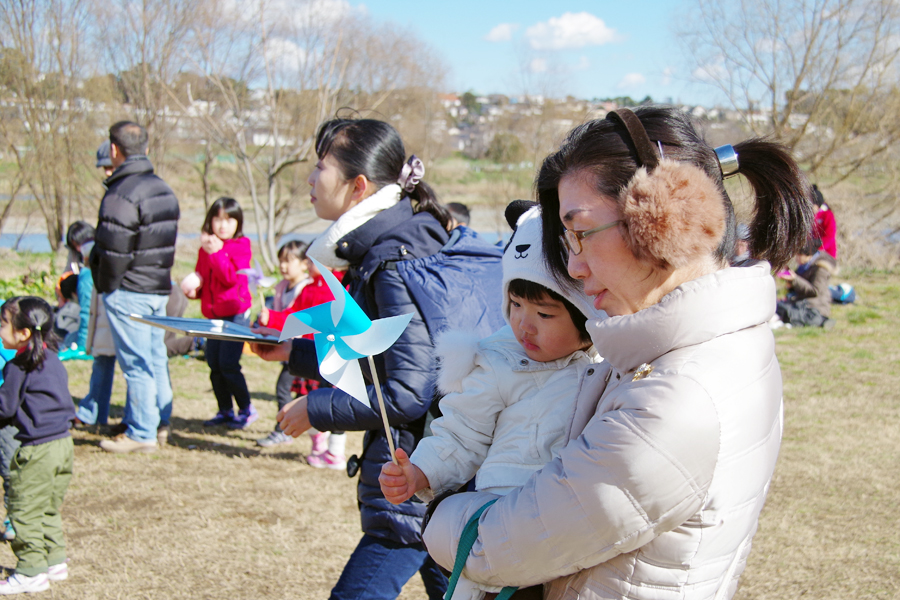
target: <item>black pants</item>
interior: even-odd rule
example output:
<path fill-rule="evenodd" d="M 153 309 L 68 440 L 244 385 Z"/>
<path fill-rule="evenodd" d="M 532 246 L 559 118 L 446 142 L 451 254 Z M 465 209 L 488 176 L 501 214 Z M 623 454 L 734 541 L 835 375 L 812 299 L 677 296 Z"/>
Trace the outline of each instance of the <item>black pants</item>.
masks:
<path fill-rule="evenodd" d="M 276 384 L 276 397 L 279 411 L 288 403 L 293 399 L 292 389 L 294 376 L 290 374 L 287 364 L 284 364 Z M 275 427 L 275 431 L 282 431 L 280 423 L 276 422 Z"/>
<path fill-rule="evenodd" d="M 797 301 L 782 300 L 777 302 L 776 309 L 776 313 L 784 323 L 790 323 L 793 327 L 810 326 L 822 326 L 826 319 L 817 309 L 810 307 L 805 300 Z"/>
<path fill-rule="evenodd" d="M 244 342 L 234 342 L 208 339 L 205 352 L 207 361 L 210 368 L 210 379 L 217 402 L 219 412 L 233 411 L 232 397 L 239 410 L 247 410 L 251 404 L 249 391 L 244 377 L 241 371 L 240 360 L 243 350 Z M 249 318 L 243 314 L 222 318 L 222 320 L 245 326 L 249 325 Z"/>

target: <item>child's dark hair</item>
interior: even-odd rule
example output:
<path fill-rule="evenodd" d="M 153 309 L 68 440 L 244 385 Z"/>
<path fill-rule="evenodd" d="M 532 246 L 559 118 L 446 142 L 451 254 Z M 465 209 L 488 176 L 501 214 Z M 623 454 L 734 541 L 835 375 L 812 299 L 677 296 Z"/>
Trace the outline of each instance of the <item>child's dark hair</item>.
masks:
<path fill-rule="evenodd" d="M 300 260 L 304 260 L 306 257 L 306 252 L 309 245 L 299 240 L 290 240 L 282 245 L 279 249 L 277 255 L 280 261 L 292 256 Z"/>
<path fill-rule="evenodd" d="M 224 211 L 227 217 L 237 220 L 237 227 L 233 239 L 237 239 L 242 237 L 243 213 L 241 207 L 235 199 L 230 197 L 220 197 L 210 206 L 201 230 L 204 234 L 214 234 L 212 227 L 212 220 L 219 215 L 220 211 Z"/>
<path fill-rule="evenodd" d="M 580 335 L 581 342 L 589 343 L 592 341 L 590 336 L 586 329 L 586 325 L 587 317 L 569 301 L 559 294 L 552 290 L 535 282 L 522 279 L 513 279 L 509 281 L 508 292 L 520 298 L 533 302 L 540 302 L 544 300 L 548 297 L 554 300 L 559 301 L 564 305 Z"/>
<path fill-rule="evenodd" d="M 71 250 L 75 252 L 80 252 L 80 247 L 85 243 L 94 239 L 95 235 L 95 228 L 87 222 L 79 220 L 72 223 L 69 227 L 66 234 L 66 246 Z"/>
<path fill-rule="evenodd" d="M 77 302 L 78 297 L 77 294 L 78 276 L 74 274 L 70 274 L 61 280 L 59 286 L 60 290 L 60 294 L 67 300 L 73 300 Z"/>
<path fill-rule="evenodd" d="M 0 309 L 0 319 L 10 323 L 15 330 L 31 330 L 31 335 L 25 349 L 10 361 L 18 365 L 27 372 L 40 368 L 44 361 L 46 354 L 46 350 L 56 351 L 58 340 L 52 329 L 53 325 L 53 311 L 49 304 L 41 298 L 30 296 L 17 296 L 6 301 Z"/>
<path fill-rule="evenodd" d="M 338 118 L 323 123 L 317 132 L 315 149 L 319 160 L 330 154 L 336 160 L 345 179 L 350 180 L 362 174 L 379 188 L 398 182 L 407 160 L 402 140 L 396 129 L 388 123 L 371 119 L 354 119 Z M 421 179 L 412 190 L 403 194 L 416 201 L 415 211 L 431 213 L 446 229 L 450 217 L 448 209 L 439 203 L 435 191 Z"/>
<path fill-rule="evenodd" d="M 799 251 L 798 253 L 805 256 L 811 256 L 815 254 L 822 245 L 821 239 L 815 238 L 810 238 Z"/>

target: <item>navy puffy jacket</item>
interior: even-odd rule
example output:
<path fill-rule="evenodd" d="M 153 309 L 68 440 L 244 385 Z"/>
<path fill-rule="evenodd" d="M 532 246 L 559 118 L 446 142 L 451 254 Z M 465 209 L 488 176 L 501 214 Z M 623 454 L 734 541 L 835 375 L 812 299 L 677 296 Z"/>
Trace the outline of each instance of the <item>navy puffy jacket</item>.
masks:
<path fill-rule="evenodd" d="M 395 445 L 411 453 L 421 434 L 421 428 L 434 394 L 434 362 L 431 339 L 421 314 L 397 270 L 384 267 L 390 263 L 433 255 L 448 241 L 448 234 L 429 213 L 414 214 L 410 201 L 405 198 L 338 241 L 338 253 L 352 265 L 343 281 L 353 297 L 371 319 L 412 313 L 413 317 L 408 327 L 394 345 L 375 359 Z M 370 535 L 406 544 L 421 542 L 420 528 L 426 505 L 415 499 L 396 506 L 389 503 L 381 493 L 378 478 L 382 465 L 391 459 L 379 412 L 365 406 L 340 390 L 321 388 L 310 393 L 308 400 L 309 419 L 313 427 L 322 431 L 365 430 L 364 451 L 361 462 L 358 496 L 363 531 Z M 314 343 L 310 340 L 294 340 L 289 370 L 296 376 L 319 378 Z M 378 406 L 374 388 L 369 386 L 370 404 Z M 371 381 L 365 360 L 360 362 L 367 380 Z"/>

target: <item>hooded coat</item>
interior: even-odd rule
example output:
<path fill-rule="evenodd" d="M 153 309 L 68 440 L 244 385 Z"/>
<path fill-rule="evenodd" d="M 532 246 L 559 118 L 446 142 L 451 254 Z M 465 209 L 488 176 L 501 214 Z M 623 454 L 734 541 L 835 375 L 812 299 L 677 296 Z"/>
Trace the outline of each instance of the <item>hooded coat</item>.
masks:
<path fill-rule="evenodd" d="M 808 306 L 815 309 L 824 317 L 830 317 L 832 298 L 829 286 L 831 278 L 837 271 L 837 262 L 831 255 L 823 251 L 819 251 L 804 265 L 797 269 L 797 277 L 791 281 L 792 301 L 806 300 Z"/>
<path fill-rule="evenodd" d="M 479 584 L 492 586 L 545 584 L 545 598 L 665 600 L 731 598 L 742 573 L 777 459 L 782 429 L 782 381 L 773 336 L 767 324 L 774 312 L 775 287 L 767 262 L 748 266 L 727 268 L 681 285 L 655 305 L 631 315 L 618 316 L 587 324 L 597 350 L 605 360 L 581 378 L 574 414 L 562 452 L 522 487 L 501 498 L 480 517 L 479 534 L 462 574 Z M 423 538 L 436 562 L 451 569 L 460 535 L 470 516 L 493 495 L 477 493 L 452 496 L 437 507 Z"/>

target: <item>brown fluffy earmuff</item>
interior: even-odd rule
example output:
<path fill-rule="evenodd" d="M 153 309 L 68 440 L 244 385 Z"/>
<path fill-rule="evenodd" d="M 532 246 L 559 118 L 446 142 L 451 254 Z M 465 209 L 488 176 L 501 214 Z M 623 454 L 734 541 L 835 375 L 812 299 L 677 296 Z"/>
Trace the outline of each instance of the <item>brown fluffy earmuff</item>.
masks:
<path fill-rule="evenodd" d="M 725 225 L 725 210 L 721 194 L 716 184 L 697 166 L 664 158 L 650 173 L 643 167 L 638 170 L 625 189 L 619 204 L 626 226 L 625 239 L 636 258 L 653 262 L 660 267 L 684 267 L 699 257 L 712 255 L 722 239 Z"/>

